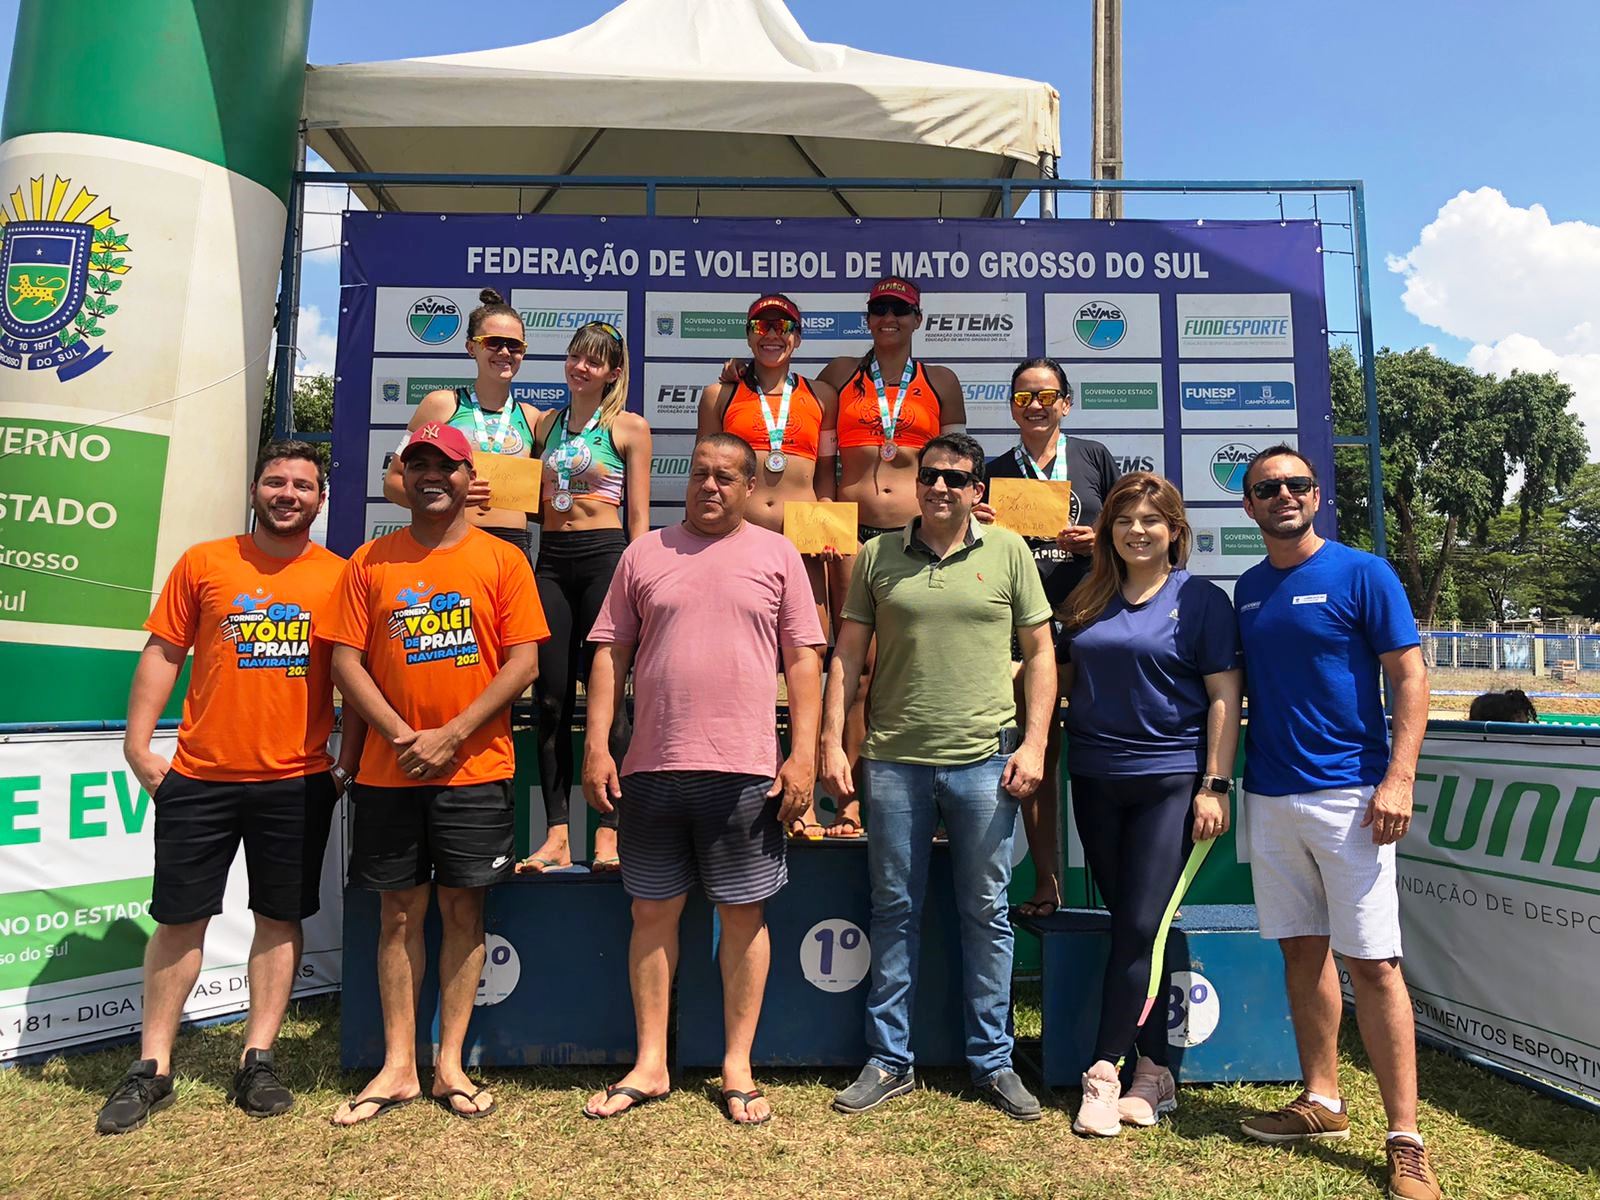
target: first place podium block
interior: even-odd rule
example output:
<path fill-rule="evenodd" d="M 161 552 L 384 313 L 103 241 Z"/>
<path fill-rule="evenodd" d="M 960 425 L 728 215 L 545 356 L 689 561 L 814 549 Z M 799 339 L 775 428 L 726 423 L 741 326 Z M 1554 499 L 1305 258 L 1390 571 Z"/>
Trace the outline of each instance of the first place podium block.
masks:
<path fill-rule="evenodd" d="M 1295 1081 L 1300 1073 L 1283 975 L 1282 958 L 1275 943 L 1260 939 L 1253 905 L 1185 905 L 1169 936 L 1166 985 L 1158 994 L 1148 1019 L 1165 1027 L 1173 1073 L 1180 1082 Z M 1103 977 L 1110 949 L 1109 914 L 1101 910 L 1071 909 L 1038 919 L 1018 918 L 1018 924 L 1041 937 L 1043 969 L 1043 1074 L 1048 1087 L 1076 1087 L 1093 1060 Z"/>
<path fill-rule="evenodd" d="M 579 869 L 514 880 L 488 890 L 485 908 L 486 961 L 464 1047 L 468 1066 L 527 1066 L 631 1063 L 635 1052 L 635 1028 L 626 961 L 631 922 L 630 905 L 616 873 L 594 874 Z M 348 887 L 345 901 L 341 1060 L 345 1069 L 376 1069 L 383 1061 L 383 1033 L 376 964 L 380 901 L 377 892 Z M 438 973 L 439 917 L 431 903 L 425 929 L 427 964 L 418 1016 L 418 1061 L 431 1062 L 438 1035 Z"/>

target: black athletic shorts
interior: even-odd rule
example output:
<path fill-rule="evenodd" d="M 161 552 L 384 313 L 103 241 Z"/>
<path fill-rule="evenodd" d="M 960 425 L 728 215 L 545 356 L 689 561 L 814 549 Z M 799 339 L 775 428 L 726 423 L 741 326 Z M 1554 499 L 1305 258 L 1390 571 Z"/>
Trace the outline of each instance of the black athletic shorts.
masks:
<path fill-rule="evenodd" d="M 185 924 L 221 913 L 228 874 L 242 840 L 244 847 L 249 885 L 249 908 L 261 916 L 282 921 L 304 920 L 319 911 L 321 871 L 333 812 L 337 802 L 336 786 L 328 772 L 275 781 L 253 782 L 210 782 L 191 779 L 170 768 L 155 794 L 153 918 L 161 924 Z"/>
<path fill-rule="evenodd" d="M 351 789 L 353 816 L 349 882 L 353 886 L 382 891 L 403 890 L 435 882 L 445 887 L 466 888 L 490 886 L 510 878 L 514 871 L 514 814 L 509 781 L 453 787 L 427 786 L 390 788 L 356 784 Z"/>
<path fill-rule="evenodd" d="M 886 534 L 903 534 L 904 526 L 896 527 L 881 527 L 862 524 L 858 524 L 857 534 L 859 542 L 863 548 L 867 542 L 876 537 Z"/>

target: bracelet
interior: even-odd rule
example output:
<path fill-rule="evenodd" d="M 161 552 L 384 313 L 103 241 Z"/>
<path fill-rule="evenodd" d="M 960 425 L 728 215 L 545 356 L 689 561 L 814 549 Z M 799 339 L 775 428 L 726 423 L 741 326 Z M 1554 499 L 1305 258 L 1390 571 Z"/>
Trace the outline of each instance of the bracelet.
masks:
<path fill-rule="evenodd" d="M 336 783 L 343 787 L 348 787 L 353 777 L 352 773 L 337 765 L 331 768 L 330 773 Z"/>

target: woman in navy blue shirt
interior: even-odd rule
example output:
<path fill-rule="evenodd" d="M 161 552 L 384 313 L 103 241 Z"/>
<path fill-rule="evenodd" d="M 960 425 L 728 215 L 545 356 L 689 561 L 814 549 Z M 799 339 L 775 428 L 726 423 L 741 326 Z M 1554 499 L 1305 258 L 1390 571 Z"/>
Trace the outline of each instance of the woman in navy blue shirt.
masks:
<path fill-rule="evenodd" d="M 1179 492 L 1161 476 L 1139 472 L 1123 476 L 1106 496 L 1096 525 L 1092 570 L 1065 601 L 1059 651 L 1060 687 L 1068 702 L 1066 726 L 1072 810 L 1089 867 L 1112 916 L 1112 934 L 1094 1062 L 1083 1077 L 1083 1101 L 1073 1125 L 1076 1132 L 1111 1137 L 1123 1123 L 1146 1126 L 1176 1107 L 1174 1080 L 1168 1067 L 1165 1010 L 1152 1015 L 1156 997 L 1164 991 L 1166 934 L 1174 913 L 1215 838 L 1229 828 L 1229 796 L 1238 735 L 1243 680 L 1233 605 L 1220 588 L 1185 571 L 1191 535 Z M 1131 1047 L 1139 1054 L 1126 1096 L 1121 1091 L 1120 1070 Z"/>

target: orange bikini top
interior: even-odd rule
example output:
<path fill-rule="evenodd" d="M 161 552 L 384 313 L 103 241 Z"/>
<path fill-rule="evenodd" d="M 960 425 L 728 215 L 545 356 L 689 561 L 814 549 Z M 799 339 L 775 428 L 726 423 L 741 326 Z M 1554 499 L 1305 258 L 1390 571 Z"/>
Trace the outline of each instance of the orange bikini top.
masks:
<path fill-rule="evenodd" d="M 796 375 L 790 398 L 790 406 L 781 450 L 787 455 L 811 461 L 816 461 L 823 415 L 823 410 L 808 380 Z M 742 378 L 722 411 L 722 430 L 747 442 L 763 460 L 771 451 L 762 396 Z M 765 398 L 765 408 L 775 419 L 781 404 L 781 394 Z"/>
<path fill-rule="evenodd" d="M 860 446 L 881 446 L 885 440 L 876 387 L 868 373 L 863 370 L 858 372 L 841 388 L 838 418 L 838 443 L 841 448 Z M 941 405 L 922 363 L 918 362 L 900 410 L 894 440 L 896 445 L 916 451 L 940 433 Z M 886 399 L 891 412 L 899 381 L 884 381 L 890 394 Z"/>

